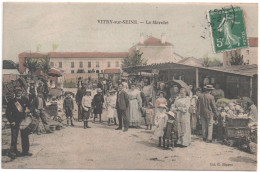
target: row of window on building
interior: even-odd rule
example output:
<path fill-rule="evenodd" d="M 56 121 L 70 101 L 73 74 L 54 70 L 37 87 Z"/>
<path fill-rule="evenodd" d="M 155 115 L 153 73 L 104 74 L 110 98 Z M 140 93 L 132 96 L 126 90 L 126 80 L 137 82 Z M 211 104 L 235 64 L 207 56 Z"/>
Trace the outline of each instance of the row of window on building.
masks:
<path fill-rule="evenodd" d="M 83 69 L 80 69 L 76 70 L 71 70 L 72 75 L 74 73 L 103 73 L 103 70 L 94 70 L 94 69 L 86 71 Z"/>
<path fill-rule="evenodd" d="M 58 62 L 58 67 L 61 68 L 62 68 L 63 64 L 62 62 Z M 87 63 L 88 68 L 91 68 L 92 67 L 92 63 L 90 62 Z M 111 63 L 109 60 L 107 63 L 107 67 L 112 67 Z M 117 60 L 115 63 L 115 67 L 120 67 L 119 64 L 119 63 Z M 79 62 L 79 67 L 82 68 L 83 68 L 84 64 L 83 66 L 83 62 Z M 75 62 L 71 62 L 71 68 L 74 68 L 75 66 Z M 99 68 L 100 66 L 99 62 L 96 62 L 96 67 Z M 53 68 L 54 66 L 54 62 L 51 62 L 50 64 Z"/>

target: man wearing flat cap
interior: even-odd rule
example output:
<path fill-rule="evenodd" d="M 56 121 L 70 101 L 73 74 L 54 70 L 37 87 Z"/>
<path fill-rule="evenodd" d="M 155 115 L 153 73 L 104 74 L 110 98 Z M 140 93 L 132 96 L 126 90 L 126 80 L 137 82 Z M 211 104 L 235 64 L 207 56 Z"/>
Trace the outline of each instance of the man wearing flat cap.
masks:
<path fill-rule="evenodd" d="M 22 150 L 22 154 L 19 153 L 17 149 L 17 139 L 19 131 L 19 127 L 20 123 L 26 116 L 26 112 L 29 112 L 30 105 L 29 101 L 26 97 L 22 96 L 22 90 L 20 87 L 16 87 L 15 90 L 15 97 L 8 102 L 6 111 L 6 115 L 7 119 L 11 125 L 11 144 L 9 156 L 13 159 L 17 156 L 21 155 L 24 156 L 30 156 L 33 154 L 29 153 L 29 136 L 27 132 L 21 131 Z"/>
<path fill-rule="evenodd" d="M 217 112 L 216 104 L 214 98 L 215 97 L 211 95 L 211 91 L 215 89 L 214 88 L 212 85 L 206 85 L 205 87 L 204 85 L 205 93 L 199 94 L 198 97 L 198 113 L 201 117 L 202 127 L 203 140 L 210 143 L 211 141 L 212 143 L 213 125 L 214 121 L 213 118 L 218 115 Z"/>

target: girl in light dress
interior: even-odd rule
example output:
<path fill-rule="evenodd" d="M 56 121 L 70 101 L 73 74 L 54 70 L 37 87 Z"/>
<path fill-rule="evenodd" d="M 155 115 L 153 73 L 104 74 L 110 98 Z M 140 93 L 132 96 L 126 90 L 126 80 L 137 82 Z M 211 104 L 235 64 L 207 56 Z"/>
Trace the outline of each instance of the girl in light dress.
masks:
<path fill-rule="evenodd" d="M 117 125 L 116 118 L 117 117 L 116 104 L 117 96 L 115 94 L 116 91 L 115 90 L 111 90 L 110 89 L 109 94 L 106 98 L 106 105 L 107 113 L 108 121 L 108 125 L 115 123 L 113 124 L 116 125 Z"/>

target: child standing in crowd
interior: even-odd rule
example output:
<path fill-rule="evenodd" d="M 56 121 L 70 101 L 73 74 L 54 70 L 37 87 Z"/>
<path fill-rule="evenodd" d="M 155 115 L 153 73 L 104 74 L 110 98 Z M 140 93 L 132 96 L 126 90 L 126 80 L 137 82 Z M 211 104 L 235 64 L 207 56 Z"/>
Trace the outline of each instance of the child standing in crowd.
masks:
<path fill-rule="evenodd" d="M 167 106 L 167 100 L 165 98 L 165 93 L 162 91 L 159 92 L 159 96 L 156 100 L 156 105 L 157 107 L 161 105 L 163 105 Z"/>
<path fill-rule="evenodd" d="M 166 128 L 164 133 L 163 142 L 163 146 L 165 149 L 165 139 L 167 139 L 167 145 L 166 149 L 169 149 L 171 145 L 172 148 L 174 148 L 174 140 L 177 139 L 177 126 L 175 118 L 175 114 L 172 112 L 170 111 L 167 113 L 168 117 Z"/>
<path fill-rule="evenodd" d="M 117 96 L 115 94 L 116 91 L 114 90 L 110 90 L 109 92 L 109 96 L 107 96 L 106 101 L 107 114 L 108 120 L 108 125 L 111 125 L 109 124 L 114 122 L 114 125 L 117 125 L 116 120 L 117 111 L 116 110 L 116 104 Z"/>
<path fill-rule="evenodd" d="M 161 147 L 161 142 L 162 138 L 164 135 L 164 131 L 167 123 L 168 117 L 165 111 L 166 107 L 166 106 L 161 104 L 161 105 L 158 106 L 158 111 L 155 113 L 157 113 L 155 119 L 155 123 L 156 127 L 155 132 L 154 131 L 155 136 L 159 137 L 159 143 L 158 147 Z"/>
<path fill-rule="evenodd" d="M 154 117 L 154 109 L 152 108 L 154 108 L 152 103 L 151 101 L 148 105 L 148 108 L 145 109 L 146 117 L 145 116 L 146 120 L 146 124 L 147 126 L 146 130 L 148 130 L 150 126 L 150 130 L 152 130 L 153 121 Z"/>
<path fill-rule="evenodd" d="M 91 128 L 88 125 L 88 120 L 90 116 L 91 108 L 91 100 L 92 102 L 91 90 L 86 90 L 85 94 L 82 99 L 82 103 L 83 113 L 82 111 L 83 115 L 84 129 L 89 128 Z"/>
<path fill-rule="evenodd" d="M 72 119 L 73 117 L 73 112 L 72 112 L 74 108 L 74 103 L 70 93 L 69 92 L 66 96 L 66 98 L 64 100 L 63 104 L 63 108 L 65 112 L 67 120 L 67 123 L 68 127 L 71 121 L 71 126 L 74 126 Z"/>

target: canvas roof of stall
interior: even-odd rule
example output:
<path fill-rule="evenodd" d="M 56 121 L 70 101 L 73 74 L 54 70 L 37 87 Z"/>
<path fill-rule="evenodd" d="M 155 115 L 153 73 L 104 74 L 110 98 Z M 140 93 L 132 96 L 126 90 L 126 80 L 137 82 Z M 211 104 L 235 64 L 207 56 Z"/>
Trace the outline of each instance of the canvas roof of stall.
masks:
<path fill-rule="evenodd" d="M 232 66 L 222 67 L 224 66 L 218 67 L 201 67 L 188 65 L 171 62 L 167 62 L 169 63 L 165 63 L 153 64 L 149 65 L 135 66 L 124 68 L 124 71 L 128 72 L 135 71 L 135 72 L 140 71 L 152 72 L 153 69 L 162 70 L 177 69 L 181 70 L 198 68 L 200 69 L 214 71 L 227 73 L 245 76 L 251 76 L 251 77 L 258 74 L 258 66 L 256 65 L 242 65 Z"/>

